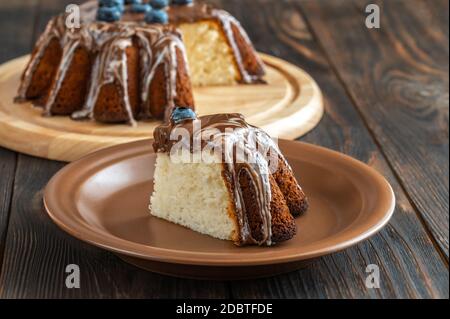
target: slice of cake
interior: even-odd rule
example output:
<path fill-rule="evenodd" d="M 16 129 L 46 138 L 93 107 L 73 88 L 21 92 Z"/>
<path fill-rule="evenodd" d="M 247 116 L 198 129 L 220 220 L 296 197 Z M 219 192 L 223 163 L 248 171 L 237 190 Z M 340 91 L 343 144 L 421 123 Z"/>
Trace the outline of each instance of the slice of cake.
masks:
<path fill-rule="evenodd" d="M 220 114 L 197 118 L 192 110 L 185 108 L 176 108 L 172 114 L 170 122 L 157 128 L 154 133 L 154 148 L 157 153 L 153 192 L 150 207 L 152 215 L 219 239 L 232 241 L 237 245 L 270 245 L 291 239 L 297 233 L 294 217 L 306 212 L 308 206 L 306 197 L 296 180 L 290 167 L 274 141 L 265 132 L 248 124 L 240 114 Z"/>

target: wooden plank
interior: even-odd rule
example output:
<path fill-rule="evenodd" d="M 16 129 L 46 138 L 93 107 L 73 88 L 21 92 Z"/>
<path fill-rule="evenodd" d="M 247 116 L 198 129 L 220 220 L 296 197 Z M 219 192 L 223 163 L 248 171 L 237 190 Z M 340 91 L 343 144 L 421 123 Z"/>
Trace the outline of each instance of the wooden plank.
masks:
<path fill-rule="evenodd" d="M 11 199 L 16 165 L 16 154 L 12 152 L 2 148 L 0 148 L 0 217 L 0 272 L 1 274 L 2 264 L 4 253 L 9 216 Z"/>
<path fill-rule="evenodd" d="M 15 57 L 29 53 L 32 46 L 32 38 L 36 9 L 38 0 L 23 0 L 21 1 L 2 1 L 0 4 L 0 32 L 2 41 L 2 45 L 0 47 L 0 64 Z"/>
<path fill-rule="evenodd" d="M 414 206 L 418 209 L 424 221 L 447 259 L 449 255 L 449 131 L 449 1 L 443 0 L 423 1 L 419 0 L 371 1 L 362 0 L 340 1 L 322 1 L 299 2 L 320 43 L 327 53 L 327 57 L 343 82 L 384 154 L 395 171 Z M 381 9 L 381 30 L 365 28 L 364 9 L 368 3 L 377 3 Z"/>
<path fill-rule="evenodd" d="M 267 53 L 276 55 L 304 68 L 315 77 L 325 94 L 326 115 L 319 126 L 306 136 L 303 140 L 328 147 L 345 153 L 364 161 L 384 174 L 393 185 L 397 198 L 396 212 L 391 223 L 379 234 L 368 241 L 353 248 L 318 260 L 309 268 L 287 275 L 266 279 L 232 283 L 232 296 L 239 298 L 394 298 L 448 297 L 448 267 L 434 248 L 431 240 L 417 217 L 416 213 L 368 131 L 345 91 L 307 27 L 295 1 L 259 1 L 253 0 L 242 7 L 242 1 L 234 0 L 221 1 L 223 6 L 237 16 L 249 32 L 257 48 Z M 368 264 L 376 264 L 380 267 L 381 277 L 381 289 L 369 289 L 365 288 L 366 268 Z M 325 5 L 332 1 L 326 1 Z"/>
<path fill-rule="evenodd" d="M 123 262 L 112 254 L 79 241 L 60 230 L 46 215 L 42 202 L 43 190 L 48 180 L 65 164 L 21 155 L 19 159 L 6 247 L 3 271 L 0 280 L 0 298 L 220 298 L 228 296 L 226 283 L 206 282 L 197 282 L 190 280 L 183 280 L 161 276 L 138 269 Z M 66 266 L 70 264 L 75 264 L 80 267 L 81 289 L 67 289 L 65 285 Z"/>
<path fill-rule="evenodd" d="M 0 47 L 0 64 L 11 58 L 29 51 L 31 43 L 32 24 L 27 25 L 24 21 L 32 21 L 34 15 L 35 7 L 37 1 L 31 0 L 16 2 L 18 1 L 4 1 L 0 3 L 0 39 L 2 39 L 2 44 Z M 0 243 L 0 271 L 1 271 L 7 231 L 9 217 L 10 205 L 12 194 L 17 157 L 15 153 L 0 147 Z M 22 27 L 16 27 L 18 22 Z"/>

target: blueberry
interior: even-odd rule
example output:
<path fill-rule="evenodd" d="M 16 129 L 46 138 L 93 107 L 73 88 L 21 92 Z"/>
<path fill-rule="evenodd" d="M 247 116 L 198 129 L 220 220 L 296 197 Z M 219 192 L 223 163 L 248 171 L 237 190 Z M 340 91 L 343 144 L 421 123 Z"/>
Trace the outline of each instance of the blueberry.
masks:
<path fill-rule="evenodd" d="M 142 0 L 125 0 L 125 4 L 129 5 L 142 4 Z"/>
<path fill-rule="evenodd" d="M 146 13 L 146 14 L 152 11 L 152 7 L 148 4 L 132 4 L 131 9 L 132 12 L 137 13 Z"/>
<path fill-rule="evenodd" d="M 169 1 L 167 0 L 151 0 L 150 3 L 151 4 L 153 8 L 158 9 L 162 9 L 168 6 L 169 5 Z"/>
<path fill-rule="evenodd" d="M 115 8 L 119 10 L 122 14 L 124 11 L 124 0 L 100 0 L 99 3 L 99 9 L 102 8 Z"/>
<path fill-rule="evenodd" d="M 178 124 L 186 120 L 193 120 L 197 119 L 197 115 L 196 114 L 192 109 L 185 107 L 177 107 L 172 111 L 171 120 L 176 124 Z"/>
<path fill-rule="evenodd" d="M 188 5 L 193 3 L 193 0 L 172 0 L 172 4 L 175 5 Z"/>
<path fill-rule="evenodd" d="M 145 21 L 148 23 L 154 23 L 167 24 L 169 19 L 168 14 L 163 10 L 153 10 L 149 12 L 148 12 L 145 17 Z"/>
<path fill-rule="evenodd" d="M 99 7 L 112 7 L 123 6 L 124 4 L 124 0 L 99 0 Z"/>
<path fill-rule="evenodd" d="M 120 9 L 116 7 L 101 7 L 98 9 L 97 16 L 97 20 L 99 21 L 112 22 L 120 20 L 122 15 Z"/>

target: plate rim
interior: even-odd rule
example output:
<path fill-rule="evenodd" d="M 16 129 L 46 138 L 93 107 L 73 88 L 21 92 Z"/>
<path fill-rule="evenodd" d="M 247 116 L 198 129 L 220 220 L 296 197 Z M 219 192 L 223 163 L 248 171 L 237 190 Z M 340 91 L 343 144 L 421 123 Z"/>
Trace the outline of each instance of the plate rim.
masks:
<path fill-rule="evenodd" d="M 79 160 L 69 164 L 54 175 L 45 188 L 43 200 L 46 213 L 57 226 L 70 235 L 82 241 L 111 252 L 146 260 L 175 264 L 230 267 L 237 266 L 254 266 L 271 265 L 302 261 L 311 259 L 338 252 L 355 245 L 373 236 L 386 226 L 394 214 L 396 202 L 395 193 L 386 178 L 373 168 L 358 160 L 347 155 L 316 145 L 295 141 L 279 140 L 280 144 L 289 143 L 298 143 L 312 151 L 336 156 L 340 160 L 349 162 L 369 173 L 378 183 L 378 188 L 383 190 L 390 199 L 390 201 L 382 215 L 375 223 L 365 225 L 365 231 L 360 230 L 358 234 L 330 246 L 317 249 L 303 253 L 293 253 L 267 258 L 272 248 L 260 248 L 264 250 L 259 256 L 254 256 L 250 259 L 229 259 L 231 253 L 211 253 L 191 252 L 150 246 L 129 241 L 112 235 L 107 236 L 114 239 L 113 243 L 107 238 L 103 237 L 89 225 L 78 222 L 78 226 L 85 226 L 81 230 L 74 227 L 77 223 L 71 225 L 67 223 L 69 214 L 62 214 L 60 210 L 65 205 L 49 199 L 56 193 L 60 183 L 65 181 L 65 176 L 74 170 L 86 164 L 95 163 L 90 165 L 91 169 L 103 165 L 101 163 L 118 162 L 127 158 L 142 155 L 149 151 L 153 152 L 151 146 L 151 139 L 138 141 L 106 148 L 87 155 Z M 238 253 L 241 248 L 236 248 Z M 72 185 L 77 183 L 72 181 Z M 72 219 L 72 223 L 77 219 Z"/>

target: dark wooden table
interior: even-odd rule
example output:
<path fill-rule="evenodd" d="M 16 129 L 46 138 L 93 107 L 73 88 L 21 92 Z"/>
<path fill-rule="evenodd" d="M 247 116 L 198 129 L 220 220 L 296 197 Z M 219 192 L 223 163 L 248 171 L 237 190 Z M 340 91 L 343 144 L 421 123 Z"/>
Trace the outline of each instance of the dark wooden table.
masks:
<path fill-rule="evenodd" d="M 448 0 L 218 0 L 213 1 L 235 14 L 252 37 L 258 50 L 283 58 L 306 69 L 318 81 L 325 95 L 326 115 L 318 127 L 301 140 L 341 151 L 368 163 L 389 179 L 397 196 L 396 212 L 391 222 L 381 233 L 353 248 L 319 259 L 309 268 L 273 278 L 239 282 L 214 282 L 177 279 L 145 272 L 126 264 L 110 253 L 90 246 L 67 235 L 56 227 L 45 214 L 42 203 L 43 188 L 49 180 L 65 164 L 20 154 L 0 147 L 0 298 L 209 298 L 449 298 L 449 288 L 449 4 Z M 62 11 L 71 0 L 1 0 L 0 5 L 0 62 L 28 53 L 51 15 Z M 365 8 L 368 3 L 377 3 L 381 9 L 381 29 L 368 29 L 365 25 Z M 65 267 L 69 264 L 79 264 L 81 271 L 81 289 L 67 289 L 65 285 Z M 368 264 L 380 265 L 381 289 L 367 289 L 365 283 Z"/>

